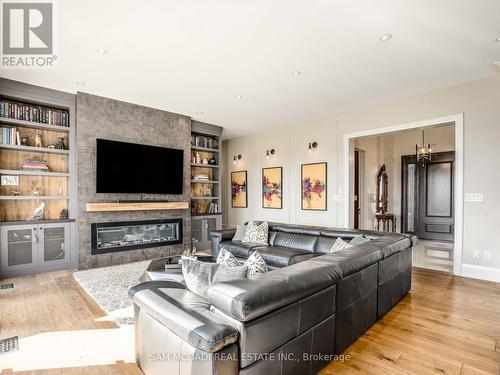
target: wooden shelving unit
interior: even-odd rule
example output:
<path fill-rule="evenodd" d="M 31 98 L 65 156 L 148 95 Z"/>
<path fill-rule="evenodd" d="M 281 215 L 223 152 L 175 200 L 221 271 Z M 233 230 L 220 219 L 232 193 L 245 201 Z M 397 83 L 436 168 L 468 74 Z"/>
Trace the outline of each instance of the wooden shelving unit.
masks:
<path fill-rule="evenodd" d="M 195 121 L 192 122 L 191 173 L 191 210 L 192 218 L 191 222 L 192 232 L 192 238 L 198 241 L 197 246 L 202 249 L 208 248 L 210 243 L 209 234 L 212 230 L 222 229 L 222 205 L 221 194 L 220 171 L 222 138 L 222 128 L 216 126 Z M 218 212 L 209 212 L 209 207 L 214 204 L 218 207 Z M 198 180 L 194 177 L 200 174 L 208 177 L 208 180 Z M 206 163 L 211 160 L 216 162 L 214 164 Z M 206 159 L 204 163 L 199 160 Z M 195 159 L 198 154 L 198 160 Z"/>
<path fill-rule="evenodd" d="M 0 127 L 14 129 L 19 133 L 19 138 L 27 138 L 27 145 L 15 144 L 0 143 L 0 175 L 18 176 L 19 185 L 0 185 L 0 222 L 19 222 L 31 216 L 39 201 L 45 202 L 45 211 L 42 219 L 53 221 L 65 216 L 62 210 L 67 210 L 70 218 L 74 218 L 76 205 L 75 193 L 76 189 L 74 175 L 76 175 L 74 154 L 75 138 L 75 96 L 38 87 L 22 84 L 12 81 L 4 80 L 0 93 Z M 26 121 L 35 117 L 26 112 L 36 108 L 58 114 L 63 113 L 68 117 L 67 126 L 60 125 L 55 116 L 48 119 L 44 117 L 44 122 Z M 46 162 L 49 170 L 25 170 L 21 168 L 26 160 L 41 160 Z M 67 150 L 47 147 L 56 143 L 59 138 L 63 138 Z M 16 109 L 8 112 L 4 102 L 17 105 Z M 43 147 L 35 147 L 35 139 L 38 135 L 41 139 Z M 20 196 L 12 196 L 13 191 L 20 192 Z M 34 188 L 39 191 L 40 195 L 33 195 Z"/>

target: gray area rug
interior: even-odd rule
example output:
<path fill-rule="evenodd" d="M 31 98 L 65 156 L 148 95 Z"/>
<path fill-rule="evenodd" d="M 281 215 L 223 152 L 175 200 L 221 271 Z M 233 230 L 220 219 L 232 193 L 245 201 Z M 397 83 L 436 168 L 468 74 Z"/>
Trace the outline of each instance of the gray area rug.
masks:
<path fill-rule="evenodd" d="M 74 272 L 73 276 L 76 280 L 93 300 L 119 325 L 133 324 L 134 320 L 133 313 L 132 299 L 128 295 L 128 291 L 131 287 L 140 283 L 139 279 L 144 273 L 150 264 L 149 260 L 121 265 Z"/>

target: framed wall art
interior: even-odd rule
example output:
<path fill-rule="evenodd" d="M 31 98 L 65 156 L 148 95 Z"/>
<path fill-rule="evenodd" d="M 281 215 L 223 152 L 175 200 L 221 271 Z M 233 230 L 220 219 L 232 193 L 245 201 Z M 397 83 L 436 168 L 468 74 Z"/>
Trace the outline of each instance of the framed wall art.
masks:
<path fill-rule="evenodd" d="M 283 178 L 282 167 L 272 167 L 268 168 L 262 168 L 262 207 L 265 208 L 278 209 L 282 209 L 282 182 Z"/>
<path fill-rule="evenodd" d="M 302 210 L 327 211 L 327 163 L 325 162 L 319 163 L 303 164 L 301 167 L 301 206 Z"/>
<path fill-rule="evenodd" d="M 231 172 L 231 186 L 232 208 L 248 208 L 247 183 L 247 170 L 241 171 Z"/>

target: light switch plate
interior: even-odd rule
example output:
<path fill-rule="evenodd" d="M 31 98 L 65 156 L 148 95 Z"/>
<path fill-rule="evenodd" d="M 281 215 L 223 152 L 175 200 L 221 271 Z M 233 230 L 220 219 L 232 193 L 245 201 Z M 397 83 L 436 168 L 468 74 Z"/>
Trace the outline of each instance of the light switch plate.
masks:
<path fill-rule="evenodd" d="M 467 193 L 466 196 L 466 202 L 482 202 L 483 200 L 483 194 L 481 193 Z"/>
<path fill-rule="evenodd" d="M 479 259 L 480 257 L 480 250 L 478 249 L 474 249 L 473 252 L 473 258 L 475 259 Z"/>
<path fill-rule="evenodd" d="M 492 257 L 491 250 L 484 250 L 483 256 L 485 260 L 491 260 Z"/>

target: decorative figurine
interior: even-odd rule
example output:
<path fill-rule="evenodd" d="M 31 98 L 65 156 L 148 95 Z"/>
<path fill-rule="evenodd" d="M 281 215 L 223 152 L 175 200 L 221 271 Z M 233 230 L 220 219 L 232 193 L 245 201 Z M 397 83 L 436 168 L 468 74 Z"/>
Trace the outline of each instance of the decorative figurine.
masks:
<path fill-rule="evenodd" d="M 202 164 L 207 165 L 209 164 L 209 162 L 207 158 L 205 158 L 202 160 Z"/>
<path fill-rule="evenodd" d="M 62 137 L 58 137 L 58 138 L 55 144 L 55 148 L 61 150 L 66 150 L 67 148 L 65 144 L 65 139 Z"/>
<path fill-rule="evenodd" d="M 32 181 L 30 183 L 32 194 L 35 196 L 40 196 L 41 187 L 38 187 L 34 185 Z"/>
<path fill-rule="evenodd" d="M 21 140 L 21 145 L 26 146 L 28 145 L 28 138 L 26 137 L 22 137 Z"/>
<path fill-rule="evenodd" d="M 209 161 L 209 164 L 212 165 L 216 165 L 216 160 L 213 156 Z"/>
<path fill-rule="evenodd" d="M 68 219 L 69 215 L 68 210 L 66 209 L 62 209 L 60 213 L 60 219 L 63 220 Z"/>
<path fill-rule="evenodd" d="M 26 219 L 26 221 L 35 221 L 39 220 L 43 218 L 45 206 L 45 202 L 42 202 L 35 210 L 32 216 Z"/>
<path fill-rule="evenodd" d="M 41 147 L 43 147 L 42 142 L 42 138 L 40 134 L 38 132 L 35 138 L 35 147 L 43 148 Z"/>
<path fill-rule="evenodd" d="M 20 192 L 15 190 L 11 190 L 10 195 L 11 196 L 21 196 L 21 193 Z"/>
<path fill-rule="evenodd" d="M 199 152 L 196 152 L 196 164 L 201 164 L 201 156 Z"/>

